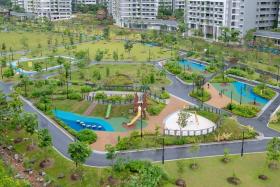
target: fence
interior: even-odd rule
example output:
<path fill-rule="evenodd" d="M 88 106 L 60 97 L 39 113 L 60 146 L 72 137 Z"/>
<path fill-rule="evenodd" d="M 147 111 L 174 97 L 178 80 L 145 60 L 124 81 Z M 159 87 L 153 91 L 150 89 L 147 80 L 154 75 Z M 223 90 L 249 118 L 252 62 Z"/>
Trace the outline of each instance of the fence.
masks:
<path fill-rule="evenodd" d="M 129 100 L 121 100 L 117 101 L 111 100 L 98 100 L 94 99 L 94 97 L 86 95 L 83 98 L 88 101 L 97 103 L 98 104 L 103 104 L 105 105 L 109 104 L 116 105 L 124 105 L 133 104 L 133 99 Z"/>
<path fill-rule="evenodd" d="M 178 136 L 197 136 L 204 135 L 214 132 L 216 130 L 217 126 L 213 126 L 205 129 L 195 130 L 176 130 L 164 129 L 164 131 L 165 135 Z"/>

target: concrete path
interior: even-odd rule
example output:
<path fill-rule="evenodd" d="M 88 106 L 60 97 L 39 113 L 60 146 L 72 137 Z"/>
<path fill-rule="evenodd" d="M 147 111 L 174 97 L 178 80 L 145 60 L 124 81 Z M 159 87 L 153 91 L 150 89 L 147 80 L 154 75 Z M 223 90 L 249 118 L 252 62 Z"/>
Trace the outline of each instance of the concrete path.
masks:
<path fill-rule="evenodd" d="M 94 109 L 97 105 L 97 103 L 96 102 L 92 102 L 90 106 L 87 108 L 83 114 L 84 115 L 90 116 Z"/>

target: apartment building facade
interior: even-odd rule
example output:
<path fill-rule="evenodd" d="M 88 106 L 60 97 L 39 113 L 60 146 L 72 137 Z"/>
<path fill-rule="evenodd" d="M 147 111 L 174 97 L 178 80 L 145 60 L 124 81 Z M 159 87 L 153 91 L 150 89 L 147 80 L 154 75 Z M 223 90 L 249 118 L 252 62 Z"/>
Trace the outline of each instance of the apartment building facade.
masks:
<path fill-rule="evenodd" d="M 116 25 L 123 27 L 127 27 L 130 23 L 131 21 L 135 20 L 142 21 L 144 24 L 145 20 L 152 20 L 156 19 L 158 11 L 158 0 L 111 0 L 110 7 L 111 5 L 111 12 L 114 19 L 116 23 Z"/>
<path fill-rule="evenodd" d="M 199 30 L 203 33 L 204 37 L 210 36 L 216 39 L 220 36 L 222 26 L 223 27 L 228 27 L 240 31 L 242 37 L 244 36 L 248 30 L 255 28 L 259 30 L 267 30 L 275 27 L 275 23 L 277 23 L 279 11 L 279 0 L 190 0 L 186 2 L 185 17 L 185 21 L 189 30 L 189 34 L 191 34 L 191 30 Z"/>
<path fill-rule="evenodd" d="M 173 9 L 171 10 L 174 11 L 180 9 L 184 10 L 185 8 L 185 4 L 186 0 L 159 0 L 159 6 L 164 7 L 169 9 Z"/>
<path fill-rule="evenodd" d="M 42 18 L 45 17 L 53 21 L 54 20 L 70 19 L 72 14 L 71 0 L 12 0 L 12 3 L 24 8 L 25 12 L 34 14 L 38 17 Z"/>

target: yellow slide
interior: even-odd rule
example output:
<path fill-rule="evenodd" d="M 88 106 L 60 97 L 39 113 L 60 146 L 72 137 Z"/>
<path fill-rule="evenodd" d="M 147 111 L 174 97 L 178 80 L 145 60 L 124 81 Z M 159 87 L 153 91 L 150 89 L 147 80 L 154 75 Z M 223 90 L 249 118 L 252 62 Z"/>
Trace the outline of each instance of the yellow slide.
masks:
<path fill-rule="evenodd" d="M 130 123 L 127 123 L 127 126 L 131 126 L 132 125 L 141 117 L 141 114 L 142 110 L 140 105 L 138 108 L 138 110 L 137 115 L 132 119 Z"/>

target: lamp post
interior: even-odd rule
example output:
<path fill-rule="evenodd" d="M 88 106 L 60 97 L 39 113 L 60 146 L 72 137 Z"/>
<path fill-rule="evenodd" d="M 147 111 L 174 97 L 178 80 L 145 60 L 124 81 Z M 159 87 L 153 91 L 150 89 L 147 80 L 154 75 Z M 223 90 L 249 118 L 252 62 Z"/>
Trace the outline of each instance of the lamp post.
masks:
<path fill-rule="evenodd" d="M 143 108 L 143 103 L 141 101 L 140 106 L 141 104 L 141 112 L 140 110 L 141 114 L 141 121 L 140 119 L 141 123 L 141 140 L 143 137 L 143 132 L 142 128 L 143 126 L 142 122 L 143 114 L 142 116 L 143 110 L 142 106 Z"/>
<path fill-rule="evenodd" d="M 241 157 L 243 157 L 244 153 L 244 130 L 242 133 L 242 142 L 241 153 Z"/>
<path fill-rule="evenodd" d="M 240 102 L 240 106 L 242 103 L 242 98 L 243 88 L 241 87 Z"/>
<path fill-rule="evenodd" d="M 164 164 L 165 158 L 165 144 L 164 135 L 163 133 L 162 144 L 162 164 Z"/>

